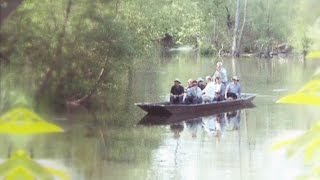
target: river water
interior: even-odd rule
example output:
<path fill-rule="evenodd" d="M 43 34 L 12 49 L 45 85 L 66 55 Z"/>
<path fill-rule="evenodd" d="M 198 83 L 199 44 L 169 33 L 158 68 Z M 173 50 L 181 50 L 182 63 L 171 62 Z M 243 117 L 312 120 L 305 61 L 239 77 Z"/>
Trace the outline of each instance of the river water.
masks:
<path fill-rule="evenodd" d="M 230 180 L 283 179 L 293 179 L 294 176 L 303 174 L 303 169 L 301 156 L 291 159 L 287 159 L 282 151 L 272 151 L 270 146 L 280 140 L 302 133 L 320 119 L 320 112 L 315 107 L 276 104 L 275 101 L 286 94 L 297 90 L 310 80 L 319 63 L 310 61 L 305 64 L 297 58 L 251 59 L 233 59 L 223 58 L 223 63 L 228 72 L 229 80 L 233 74 L 239 76 L 244 92 L 258 94 L 253 102 L 257 107 L 211 116 L 198 118 L 191 122 L 183 122 L 175 124 L 158 126 L 144 126 L 138 125 L 128 126 L 113 126 L 92 124 L 91 120 L 80 121 L 75 118 L 69 120 L 64 117 L 52 117 L 54 123 L 58 124 L 65 129 L 65 133 L 35 136 L 31 137 L 31 145 L 34 158 L 46 165 L 66 172 L 74 179 L 80 180 L 85 179 L 140 180 L 165 180 L 169 179 L 178 180 L 207 180 L 211 179 Z M 132 100 L 128 112 L 128 116 L 132 115 L 131 121 L 138 123 L 145 113 L 132 103 L 136 102 L 154 102 L 166 100 L 170 88 L 175 78 L 179 78 L 185 85 L 188 78 L 204 77 L 213 73 L 218 58 L 198 57 L 196 55 L 184 53 L 175 55 L 169 59 L 162 60 L 161 65 L 146 68 L 134 69 L 132 76 Z M 1 142 L 4 146 L 1 150 L 2 159 L 6 157 L 9 144 L 8 139 L 2 137 Z M 90 116 L 79 116 L 81 120 Z"/>

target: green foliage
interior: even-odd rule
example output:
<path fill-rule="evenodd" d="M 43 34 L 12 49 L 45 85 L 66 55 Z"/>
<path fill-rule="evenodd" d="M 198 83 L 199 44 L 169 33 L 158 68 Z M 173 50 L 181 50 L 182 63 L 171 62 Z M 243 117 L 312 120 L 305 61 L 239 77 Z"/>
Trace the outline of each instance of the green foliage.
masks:
<path fill-rule="evenodd" d="M 39 87 L 45 80 L 48 69 L 53 69 L 53 74 L 45 93 L 41 99 L 45 105 L 52 105 L 56 108 L 63 108 L 66 99 L 82 97 L 93 89 L 101 69 L 105 67 L 106 71 L 97 90 L 99 98 L 112 99 L 110 103 L 129 90 L 128 78 L 130 69 L 137 67 L 149 67 L 157 61 L 158 57 L 153 55 L 159 52 L 159 44 L 165 33 L 171 34 L 177 45 L 192 45 L 200 48 L 201 54 L 216 55 L 224 44 L 223 51 L 228 52 L 231 47 L 231 43 L 235 10 L 235 1 L 213 0 L 178 0 L 174 1 L 168 0 L 163 1 L 153 0 L 99 0 L 95 1 L 87 0 L 80 0 L 76 1 L 62 0 L 52 1 L 48 0 L 36 1 L 25 1 L 12 16 L 2 24 L 0 34 L 0 53 L 1 69 L 0 73 L 1 85 L 1 97 L 0 110 L 8 109 L 16 100 L 7 95 L 12 93 L 19 94 L 23 91 L 23 97 L 36 97 Z M 254 0 L 248 0 L 247 22 L 244 28 L 242 43 L 242 52 L 257 52 L 284 42 L 292 43 L 298 49 L 319 49 L 319 19 L 319 10 L 315 8 L 318 4 L 317 0 L 298 1 Z M 103 100 L 105 107 L 122 106 L 127 99 L 123 97 L 117 105 L 109 104 Z M 69 15 L 67 17 L 68 4 L 71 2 Z M 148 60 L 145 56 L 152 57 Z"/>
<path fill-rule="evenodd" d="M 296 14 L 295 18 L 292 23 L 293 27 L 292 31 L 291 38 L 292 43 L 297 50 L 300 51 L 306 50 L 306 51 L 310 50 L 310 47 L 314 45 L 311 44 L 315 44 L 315 47 L 311 48 L 311 50 L 318 50 L 320 42 L 319 37 L 318 39 L 317 33 L 319 33 L 319 20 L 320 16 L 320 12 L 319 8 L 317 8 L 319 5 L 319 1 L 315 0 L 307 0 L 305 1 L 298 1 L 295 5 L 295 10 Z"/>
<path fill-rule="evenodd" d="M 0 112 L 4 112 L 14 107 L 20 106 L 31 107 L 33 106 L 33 102 L 32 98 L 28 98 L 33 95 L 32 94 L 30 90 L 31 89 L 21 90 L 19 86 L 20 84 L 23 88 L 27 85 L 23 83 L 23 77 L 15 77 L 15 73 L 13 72 L 9 72 L 1 68 L 0 69 L 8 73 L 0 73 L 0 89 L 1 87 L 0 94 Z M 29 80 L 24 80 L 27 81 Z"/>
<path fill-rule="evenodd" d="M 142 42 L 146 44 L 145 48 L 148 49 L 153 46 L 153 43 L 158 41 L 163 38 L 165 33 L 168 33 L 173 36 L 177 44 L 191 43 L 195 43 L 196 37 L 201 35 L 201 31 L 200 29 L 204 23 L 202 20 L 202 12 L 199 6 L 198 2 L 189 0 L 167 1 L 157 1 L 153 0 L 149 1 L 143 0 L 139 0 L 135 1 L 131 0 L 127 0 L 121 2 L 119 9 L 119 18 L 125 21 L 129 29 L 135 29 L 135 34 L 140 38 Z"/>
<path fill-rule="evenodd" d="M 311 41 L 309 44 L 312 44 L 310 49 L 313 50 L 320 50 L 320 13 L 319 11 L 319 16 L 317 20 L 315 22 L 310 28 L 309 26 L 308 33 L 308 40 Z"/>
<path fill-rule="evenodd" d="M 61 106 L 67 98 L 77 94 L 83 96 L 91 90 L 95 83 L 100 72 L 101 68 L 105 68 L 107 72 L 103 78 L 102 89 L 107 90 L 114 89 L 114 84 L 116 75 L 125 70 L 133 63 L 132 59 L 141 52 L 137 42 L 135 38 L 127 28 L 123 22 L 116 18 L 115 12 L 111 11 L 114 5 L 113 1 L 97 1 L 93 2 L 88 0 L 72 1 L 70 15 L 65 24 L 65 17 L 68 0 L 60 0 L 58 1 L 26 1 L 8 21 L 3 24 L 1 31 L 1 35 L 4 46 L 1 46 L 0 52 L 5 55 L 6 64 L 1 67 L 1 86 L 3 89 L 1 97 L 6 100 L 1 103 L 2 110 L 9 100 L 7 94 L 13 91 L 22 91 L 22 89 L 27 89 L 26 96 L 32 97 L 38 89 L 46 74 L 47 69 L 52 68 L 52 64 L 57 63 L 58 65 L 53 74 L 49 89 L 46 89 L 46 96 L 41 98 L 49 104 L 53 103 L 57 106 Z M 63 49 L 61 56 L 57 53 L 59 48 Z M 62 38 L 64 24 L 67 30 Z M 60 42 L 63 37 L 63 43 Z"/>
<path fill-rule="evenodd" d="M 205 0 L 189 1 L 161 1 L 151 0 L 150 1 L 140 0 L 136 1 L 128 0 L 119 3 L 119 19 L 123 19 L 129 29 L 135 29 L 135 34 L 146 44 L 145 49 L 152 48 L 152 44 L 162 38 L 166 32 L 171 34 L 178 44 L 189 44 L 198 45 L 200 41 L 205 45 L 203 53 L 208 53 L 212 47 L 216 53 L 223 43 L 226 51 L 231 48 L 231 41 L 233 28 L 235 8 L 235 2 L 218 0 L 212 1 Z M 247 12 L 247 22 L 244 30 L 242 44 L 243 49 L 249 52 L 262 50 L 261 47 L 271 49 L 271 47 L 284 42 L 296 44 L 293 42 L 304 42 L 300 35 L 296 36 L 293 34 L 299 34 L 300 29 L 312 25 L 314 22 L 313 16 L 317 14 L 317 10 L 312 13 L 299 13 L 296 7 L 304 6 L 308 7 L 312 3 L 314 8 L 316 5 L 314 0 L 309 0 L 303 3 L 296 1 L 281 1 L 271 0 L 263 1 L 249 0 Z M 302 24 L 297 23 L 302 19 L 306 18 L 310 19 Z M 300 27 L 291 28 L 295 24 Z M 231 22 L 230 28 L 226 25 Z M 294 19 L 291 17 L 299 17 Z"/>

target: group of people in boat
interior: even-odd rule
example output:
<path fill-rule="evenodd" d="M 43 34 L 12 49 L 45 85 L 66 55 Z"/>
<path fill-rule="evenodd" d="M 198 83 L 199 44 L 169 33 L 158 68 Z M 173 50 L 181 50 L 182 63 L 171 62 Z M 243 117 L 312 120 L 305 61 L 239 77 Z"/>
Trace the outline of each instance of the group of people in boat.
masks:
<path fill-rule="evenodd" d="M 171 88 L 170 95 L 170 102 L 173 104 L 195 104 L 208 103 L 222 101 L 228 99 L 233 100 L 231 99 L 236 99 L 240 98 L 241 94 L 241 86 L 239 82 L 241 80 L 237 76 L 233 76 L 231 82 L 228 82 L 227 72 L 223 65 L 221 61 L 216 64 L 216 69 L 215 73 L 211 76 L 206 76 L 205 81 L 201 78 L 196 79 L 198 80 L 189 79 L 186 87 L 182 87 L 180 79 L 174 79 L 174 84 Z"/>

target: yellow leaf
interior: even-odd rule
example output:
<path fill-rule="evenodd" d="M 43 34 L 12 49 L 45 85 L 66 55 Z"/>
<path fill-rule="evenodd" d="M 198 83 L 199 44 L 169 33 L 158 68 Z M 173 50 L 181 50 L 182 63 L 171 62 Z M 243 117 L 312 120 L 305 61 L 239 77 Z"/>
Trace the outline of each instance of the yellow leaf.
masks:
<path fill-rule="evenodd" d="M 315 153 L 320 151 L 320 140 L 319 138 L 315 140 L 308 145 L 305 152 L 305 161 L 306 163 L 310 163 L 312 161 L 312 157 L 313 158 Z"/>
<path fill-rule="evenodd" d="M 63 180 L 70 180 L 71 178 L 69 174 L 68 173 L 64 171 L 51 168 L 43 167 L 35 161 L 31 159 L 29 155 L 24 151 L 22 150 L 17 150 L 10 159 L 1 164 L 0 165 L 0 178 L 4 178 L 10 180 L 32 180 L 36 179 L 51 180 L 55 179 L 55 177 L 60 179 Z"/>
<path fill-rule="evenodd" d="M 17 150 L 10 159 L 1 164 L 0 165 L 0 177 L 4 177 L 11 180 L 24 179 L 28 180 L 29 179 L 35 179 L 52 180 L 54 179 L 53 175 L 47 170 L 34 161 L 28 156 L 26 152 L 22 150 Z"/>
<path fill-rule="evenodd" d="M 320 51 L 313 51 L 309 52 L 307 56 L 306 57 L 306 58 L 311 59 L 320 59 Z"/>
<path fill-rule="evenodd" d="M 59 170 L 51 168 L 46 168 L 49 172 L 55 176 L 60 178 L 62 180 L 71 180 L 71 179 L 70 175 L 66 172 Z"/>
<path fill-rule="evenodd" d="M 296 104 L 313 105 L 319 106 L 320 104 L 320 95 L 318 92 L 317 94 L 313 93 L 304 94 L 302 93 L 294 93 L 296 94 L 291 94 L 284 97 L 278 100 L 276 103 Z"/>
<path fill-rule="evenodd" d="M 319 79 L 316 79 L 312 80 L 308 83 L 302 88 L 297 92 L 304 93 L 314 93 L 316 94 L 320 92 L 320 81 Z"/>
<path fill-rule="evenodd" d="M 283 148 L 288 147 L 288 145 L 292 144 L 295 140 L 296 139 L 288 139 L 290 140 L 285 140 L 275 144 L 272 146 L 272 150 L 274 151 L 279 150 Z"/>
<path fill-rule="evenodd" d="M 317 175 L 318 176 L 320 176 L 320 167 L 319 166 L 314 168 L 313 169 L 313 173 Z"/>
<path fill-rule="evenodd" d="M 312 80 L 297 92 L 292 94 L 286 95 L 288 96 L 283 97 L 276 102 L 278 103 L 299 104 L 312 105 L 320 106 L 320 81 L 319 79 L 316 79 Z"/>
<path fill-rule="evenodd" d="M 29 134 L 48 133 L 59 132 L 63 132 L 63 129 L 53 124 L 47 122 L 40 117 L 35 113 L 28 109 L 24 108 L 16 108 L 6 113 L 0 117 L 0 134 Z"/>

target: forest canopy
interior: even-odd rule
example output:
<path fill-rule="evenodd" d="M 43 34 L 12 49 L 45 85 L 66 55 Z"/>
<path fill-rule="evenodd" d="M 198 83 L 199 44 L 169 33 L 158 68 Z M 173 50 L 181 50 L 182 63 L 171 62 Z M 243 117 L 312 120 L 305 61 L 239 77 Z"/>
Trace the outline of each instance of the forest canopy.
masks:
<path fill-rule="evenodd" d="M 226 54 L 230 54 L 232 49 L 238 53 L 257 53 L 265 51 L 273 51 L 284 44 L 293 47 L 294 52 L 303 53 L 320 49 L 320 11 L 318 0 L 309 0 L 303 1 L 291 0 L 191 0 L 61 0 L 24 0 L 14 12 L 1 23 L 0 37 L 1 87 L 1 110 L 14 102 L 15 94 L 24 94 L 36 101 L 44 101 L 59 106 L 65 103 L 65 99 L 72 99 L 83 98 L 106 91 L 127 92 L 117 91 L 123 87 L 129 87 L 128 80 L 130 76 L 131 68 L 157 62 L 156 58 L 138 58 L 142 57 L 152 57 L 160 51 L 161 43 L 166 34 L 174 40 L 172 46 L 190 45 L 204 54 L 216 56 L 220 50 Z M 1 0 L 1 7 L 5 6 L 6 0 Z M 122 74 L 119 81 L 118 74 Z"/>

